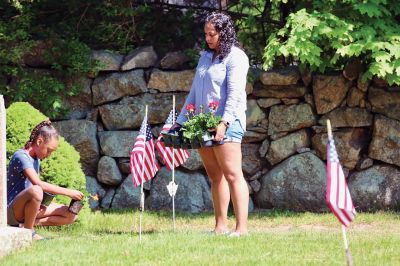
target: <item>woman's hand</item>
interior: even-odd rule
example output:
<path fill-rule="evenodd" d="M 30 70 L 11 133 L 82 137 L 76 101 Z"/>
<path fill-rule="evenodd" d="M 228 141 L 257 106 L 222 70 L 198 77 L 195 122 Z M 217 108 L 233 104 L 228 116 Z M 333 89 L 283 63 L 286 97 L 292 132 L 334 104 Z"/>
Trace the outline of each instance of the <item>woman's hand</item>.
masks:
<path fill-rule="evenodd" d="M 169 130 L 173 130 L 179 128 L 183 127 L 179 124 L 177 123 L 174 123 Z"/>
<path fill-rule="evenodd" d="M 219 123 L 217 127 L 215 129 L 215 133 L 216 133 L 214 137 L 214 140 L 217 141 L 222 141 L 224 138 L 227 128 L 225 124 L 223 123 Z"/>
<path fill-rule="evenodd" d="M 84 194 L 81 192 L 77 190 L 71 189 L 69 189 L 69 194 L 68 196 L 73 199 L 78 200 L 82 200 L 84 198 Z"/>

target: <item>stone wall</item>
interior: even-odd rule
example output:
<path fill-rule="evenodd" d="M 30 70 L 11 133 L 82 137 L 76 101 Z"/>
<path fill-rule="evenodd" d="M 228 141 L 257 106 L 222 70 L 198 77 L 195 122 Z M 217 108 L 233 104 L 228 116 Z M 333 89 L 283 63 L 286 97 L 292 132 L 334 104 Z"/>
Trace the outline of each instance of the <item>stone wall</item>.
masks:
<path fill-rule="evenodd" d="M 331 120 L 338 151 L 357 210 L 396 209 L 400 206 L 400 88 L 390 87 L 379 78 L 367 83 L 361 81 L 360 73 L 323 75 L 315 75 L 306 72 L 302 73 L 295 67 L 288 67 L 284 69 L 265 72 L 253 70 L 259 74 L 254 84 L 248 84 L 246 90 L 248 95 L 247 128 L 242 147 L 243 159 L 243 171 L 251 193 L 250 210 L 255 206 L 268 209 L 272 207 L 296 210 L 323 211 L 328 209 L 325 202 L 325 168 L 327 135 L 325 125 L 326 118 Z M 152 47 L 141 47 L 124 56 L 104 51 L 93 51 L 92 56 L 103 64 L 103 68 L 96 77 L 79 77 L 68 82 L 84 86 L 81 95 L 64 100 L 71 109 L 70 115 L 55 123 L 58 130 L 80 153 L 83 170 L 87 176 L 87 188 L 90 193 L 99 193 L 100 202 L 91 202 L 91 208 L 133 208 L 139 205 L 139 188 L 134 188 L 129 168 L 129 155 L 144 115 L 145 104 L 149 105 L 149 120 L 152 126 L 153 134 L 157 136 L 172 107 L 172 95 L 176 95 L 178 110 L 182 106 L 194 76 L 195 70 L 185 68 L 189 59 L 182 52 L 173 52 L 159 59 Z M 176 209 L 192 212 L 212 209 L 209 183 L 197 151 L 191 150 L 191 157 L 185 164 L 177 169 L 175 175 L 179 187 L 176 197 Z M 153 180 L 145 185 L 147 209 L 171 209 L 171 201 L 166 186 L 171 179 L 171 173 L 163 166 Z"/>

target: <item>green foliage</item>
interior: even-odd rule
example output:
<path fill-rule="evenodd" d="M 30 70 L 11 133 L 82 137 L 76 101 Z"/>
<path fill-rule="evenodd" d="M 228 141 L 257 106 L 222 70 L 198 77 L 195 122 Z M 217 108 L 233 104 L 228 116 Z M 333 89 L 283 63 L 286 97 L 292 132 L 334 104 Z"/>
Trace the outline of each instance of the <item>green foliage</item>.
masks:
<path fill-rule="evenodd" d="M 269 31 L 273 30 L 275 27 L 274 23 L 270 23 L 271 20 L 279 21 L 277 15 L 279 14 L 275 5 L 271 5 L 270 1 L 258 0 L 241 0 L 239 1 L 234 1 L 229 7 L 229 11 L 233 13 L 232 17 L 234 18 L 237 29 L 237 35 L 242 45 L 246 48 L 246 52 L 254 63 L 261 63 L 261 57 L 267 36 Z M 266 17 L 268 13 L 268 19 Z"/>
<path fill-rule="evenodd" d="M 73 188 L 81 191 L 85 191 L 85 177 L 79 162 L 80 157 L 78 152 L 68 143 L 60 136 L 59 148 L 47 158 L 41 162 L 41 177 L 44 181 L 64 187 Z M 44 115 L 34 108 L 29 103 L 21 102 L 17 102 L 10 105 L 6 110 L 7 116 L 7 128 L 6 132 L 7 136 L 7 157 L 9 160 L 15 151 L 23 147 L 25 143 L 29 138 L 32 129 L 40 122 L 47 119 Z"/>
<path fill-rule="evenodd" d="M 0 20 L 0 74 L 15 75 L 17 74 L 17 66 L 23 64 L 22 58 L 25 52 L 32 47 L 33 44 L 32 37 L 29 32 L 29 28 L 31 27 L 31 16 L 29 15 L 18 16 L 16 12 L 10 8 L 6 8 L 3 2 L 0 6 L 1 17 Z"/>
<path fill-rule="evenodd" d="M 262 59 L 264 52 L 265 42 L 271 34 L 277 31 L 284 26 L 287 18 L 290 13 L 296 11 L 299 7 L 309 4 L 305 1 L 269 0 L 271 1 L 257 0 L 240 0 L 236 1 L 229 1 L 228 9 L 236 25 L 238 38 L 243 45 L 253 64 L 258 65 L 262 64 Z"/>
<path fill-rule="evenodd" d="M 45 0 L 41 1 L 35 1 L 31 4 L 24 6 L 30 8 L 35 19 L 33 31 L 42 38 L 48 38 L 54 36 L 58 36 L 66 40 L 75 39 L 87 45 L 93 49 L 108 49 L 125 54 L 140 45 L 151 44 L 161 53 L 192 47 L 195 41 L 193 34 L 202 30 L 199 22 L 193 19 L 193 11 L 189 9 L 185 11 L 175 7 L 151 3 L 147 4 L 142 1 L 121 0 L 76 0 L 70 1 Z"/>
<path fill-rule="evenodd" d="M 204 107 L 200 106 L 200 113 L 194 115 L 194 111 L 188 110 L 188 120 L 186 121 L 181 129 L 185 138 L 192 140 L 201 136 L 206 132 L 208 132 L 208 129 L 212 129 L 216 128 L 221 120 L 222 116 L 216 116 L 215 113 L 216 108 L 214 109 L 210 108 L 209 112 L 203 112 L 203 108 Z"/>
<path fill-rule="evenodd" d="M 90 48 L 85 44 L 74 38 L 70 39 L 55 39 L 54 44 L 50 51 L 51 52 L 46 54 L 46 58 L 51 64 L 52 69 L 62 71 L 67 74 L 84 73 L 89 73 L 97 71 L 98 64 L 92 61 L 90 57 Z"/>
<path fill-rule="evenodd" d="M 184 8 L 160 1 L 104 0 L 75 0 L 69 1 L 47 0 L 13 0 L 0 2 L 0 84 L 0 93 L 6 94 L 8 102 L 19 101 L 32 101 L 33 105 L 51 117 L 56 117 L 64 112 L 61 99 L 67 95 L 74 95 L 79 91 L 66 86 L 60 77 L 67 75 L 92 73 L 97 71 L 97 64 L 89 59 L 89 49 L 108 49 L 125 54 L 140 45 L 153 45 L 160 56 L 169 51 L 184 50 L 192 59 L 192 67 L 197 60 L 196 44 L 203 43 L 203 17 L 209 11 L 201 8 L 201 1 L 184 1 L 197 8 Z M 336 1 L 238 0 L 228 2 L 228 10 L 236 25 L 239 38 L 254 65 L 263 64 L 266 69 L 274 66 L 294 64 L 309 68 L 314 71 L 324 72 L 342 69 L 347 62 L 355 57 L 360 58 L 367 67 L 364 78 L 369 79 L 375 75 L 386 80 L 391 84 L 400 84 L 400 25 L 400 6 L 395 0 L 376 0 L 360 1 L 352 0 Z M 47 76 L 34 76 L 27 74 L 23 56 L 41 42 L 49 42 L 51 45 L 44 57 L 53 72 Z"/>
<path fill-rule="evenodd" d="M 203 134 L 207 129 L 206 124 L 207 126 L 206 114 L 202 113 L 199 114 L 194 116 L 190 119 L 186 121 L 181 129 L 185 138 L 192 140 Z"/>
<path fill-rule="evenodd" d="M 72 37 L 67 39 L 52 32 L 49 29 L 43 30 L 42 25 L 38 25 L 36 20 L 38 15 L 37 11 L 32 8 L 36 1 L 14 1 L 12 6 L 10 3 L 0 3 L 0 14 L 2 15 L 0 19 L 0 77 L 13 81 L 0 87 L 0 93 L 6 96 L 7 102 L 28 101 L 51 117 L 55 117 L 65 113 L 66 109 L 62 107 L 62 98 L 68 95 L 77 95 L 82 88 L 65 86 L 62 78 L 68 75 L 91 73 L 96 73 L 98 65 L 90 59 L 90 49 L 87 45 Z M 53 71 L 42 71 L 32 71 L 26 67 L 24 58 L 32 51 L 40 51 L 45 46 L 46 52 L 40 57 Z M 46 42 L 37 40 L 41 38 L 46 40 Z"/>
<path fill-rule="evenodd" d="M 341 70 L 349 60 L 355 57 L 360 58 L 367 66 L 363 79 L 370 79 L 375 75 L 388 81 L 389 84 L 400 84 L 400 28 L 398 20 L 400 9 L 396 1 L 356 1 L 349 0 L 340 2 L 334 1 L 313 1 L 309 7 L 295 11 L 288 16 L 284 27 L 272 33 L 268 39 L 264 52 L 264 68 L 268 69 L 274 65 L 279 57 L 283 57 L 289 62 L 298 64 L 302 67 L 307 67 L 315 71 L 323 72 L 331 70 Z"/>
<path fill-rule="evenodd" d="M 198 62 L 200 57 L 200 53 L 196 50 L 192 48 L 189 48 L 184 50 L 185 55 L 186 55 L 191 59 L 189 63 L 190 67 L 195 68 Z"/>
<path fill-rule="evenodd" d="M 68 75 L 83 75 L 96 73 L 98 69 L 98 64 L 90 59 L 90 49 L 104 49 L 113 50 L 125 54 L 140 45 L 152 44 L 160 54 L 175 50 L 184 49 L 193 47 L 196 39 L 192 34 L 201 32 L 202 28 L 199 22 L 193 19 L 193 11 L 189 9 L 184 12 L 178 8 L 165 8 L 161 5 L 150 5 L 144 4 L 140 1 L 92 0 L 87 1 L 79 0 L 68 1 L 48 0 L 41 1 L 33 0 L 0 1 L 0 83 L 0 93 L 6 96 L 7 103 L 18 101 L 28 101 L 51 118 L 63 116 L 67 110 L 63 106 L 62 99 L 66 96 L 77 95 L 82 88 L 67 87 L 62 78 Z M 45 51 L 41 58 L 47 68 L 51 68 L 51 72 L 38 75 L 26 68 L 26 55 L 33 51 Z"/>
<path fill-rule="evenodd" d="M 6 90 L 2 91 L 5 95 L 9 97 L 12 102 L 23 101 L 29 100 L 30 103 L 39 108 L 46 111 L 47 115 L 53 117 L 60 114 L 64 114 L 67 110 L 62 107 L 62 99 L 65 94 L 69 92 L 66 88 L 63 82 L 58 79 L 48 72 L 33 71 L 26 71 L 22 69 L 18 71 L 18 81 L 14 84 L 6 87 Z"/>

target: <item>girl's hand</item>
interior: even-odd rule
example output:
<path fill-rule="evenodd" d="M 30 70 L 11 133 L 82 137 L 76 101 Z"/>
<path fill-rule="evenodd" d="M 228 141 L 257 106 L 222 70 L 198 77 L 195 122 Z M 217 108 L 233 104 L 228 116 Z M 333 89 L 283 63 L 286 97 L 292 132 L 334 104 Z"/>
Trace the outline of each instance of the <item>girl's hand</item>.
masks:
<path fill-rule="evenodd" d="M 77 190 L 70 189 L 70 192 L 69 197 L 76 200 L 82 200 L 84 198 L 84 194 L 81 192 Z"/>
<path fill-rule="evenodd" d="M 214 140 L 217 141 L 222 141 L 224 139 L 225 133 L 227 129 L 224 123 L 219 123 L 217 127 L 215 129 L 216 135 L 215 133 Z"/>

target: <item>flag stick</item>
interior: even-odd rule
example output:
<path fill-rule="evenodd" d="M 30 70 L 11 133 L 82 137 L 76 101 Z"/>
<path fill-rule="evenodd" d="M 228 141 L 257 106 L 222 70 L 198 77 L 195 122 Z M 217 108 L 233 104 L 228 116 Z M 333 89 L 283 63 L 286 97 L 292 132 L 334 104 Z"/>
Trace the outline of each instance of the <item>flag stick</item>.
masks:
<path fill-rule="evenodd" d="M 348 246 L 347 236 L 346 235 L 346 229 L 344 225 L 343 224 L 341 225 L 342 229 L 342 233 L 344 244 L 346 254 L 346 258 L 347 264 L 348 266 L 352 266 L 353 265 L 352 260 L 352 256 Z"/>
<path fill-rule="evenodd" d="M 353 264 L 352 261 L 352 257 L 351 253 L 349 249 L 348 242 L 346 234 L 346 227 L 342 224 L 341 226 L 342 230 L 342 234 L 344 245 L 346 256 L 347 265 L 350 266 L 354 265 Z M 327 127 L 328 139 L 331 139 L 332 137 L 332 131 L 331 124 L 329 119 L 327 119 L 326 124 L 327 122 Z"/>
<path fill-rule="evenodd" d="M 175 176 L 175 150 L 173 146 L 172 149 L 172 182 L 174 186 L 175 184 L 175 180 L 174 182 Z M 172 200 L 173 218 L 173 226 L 174 232 L 176 227 L 175 222 L 175 200 L 174 202 L 175 196 L 175 190 L 172 194 Z M 172 125 L 176 124 L 175 123 L 175 95 L 173 95 L 173 108 Z"/>
<path fill-rule="evenodd" d="M 328 139 L 332 138 L 332 133 L 331 124 L 329 119 L 327 119 L 326 122 L 327 123 Z"/>
<path fill-rule="evenodd" d="M 142 162 L 141 180 L 141 184 L 140 203 L 140 215 L 139 234 L 139 241 L 141 241 L 142 223 L 142 216 L 144 208 L 144 195 L 143 188 L 144 178 L 143 180 L 144 172 L 144 167 L 145 169 L 144 163 L 146 152 L 143 153 Z M 145 110 L 145 114 L 146 124 L 144 132 L 144 137 L 146 142 L 147 130 L 147 119 L 148 111 L 148 107 L 146 104 Z"/>

